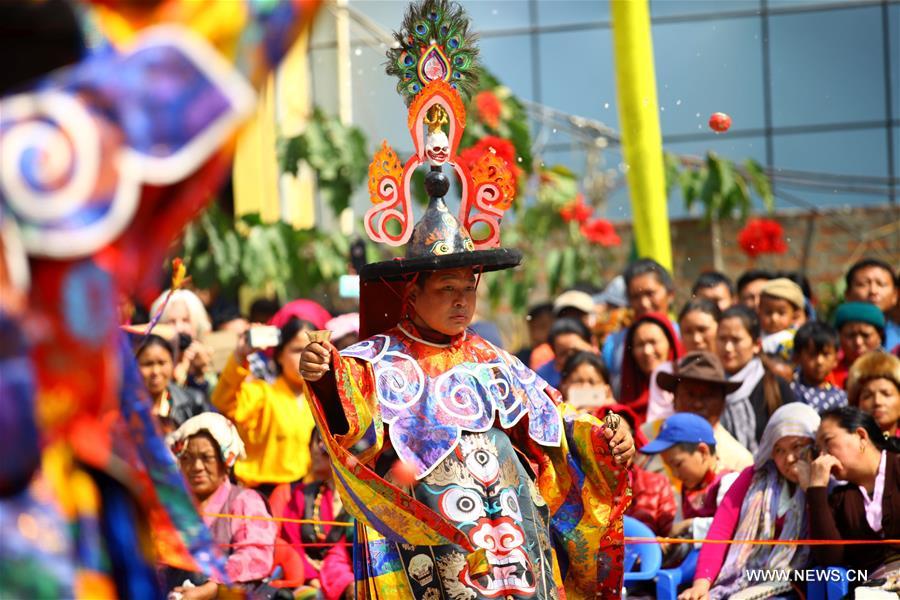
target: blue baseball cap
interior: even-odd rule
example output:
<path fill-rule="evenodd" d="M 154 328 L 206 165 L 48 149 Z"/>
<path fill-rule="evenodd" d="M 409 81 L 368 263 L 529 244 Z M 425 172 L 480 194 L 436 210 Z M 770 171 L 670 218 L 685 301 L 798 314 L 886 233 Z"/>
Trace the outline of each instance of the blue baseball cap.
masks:
<path fill-rule="evenodd" d="M 713 428 L 705 418 L 692 413 L 676 413 L 665 420 L 656 438 L 639 450 L 645 454 L 657 454 L 679 443 L 705 443 L 711 446 L 716 444 Z"/>

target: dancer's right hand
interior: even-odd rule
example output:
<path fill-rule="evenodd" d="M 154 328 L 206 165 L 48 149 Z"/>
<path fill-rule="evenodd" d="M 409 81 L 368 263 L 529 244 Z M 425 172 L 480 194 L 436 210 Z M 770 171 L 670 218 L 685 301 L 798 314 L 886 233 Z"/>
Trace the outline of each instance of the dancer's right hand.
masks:
<path fill-rule="evenodd" d="M 331 350 L 332 346 L 329 342 L 311 342 L 306 346 L 301 355 L 299 368 L 300 374 L 306 381 L 315 382 L 322 378 L 330 369 Z"/>

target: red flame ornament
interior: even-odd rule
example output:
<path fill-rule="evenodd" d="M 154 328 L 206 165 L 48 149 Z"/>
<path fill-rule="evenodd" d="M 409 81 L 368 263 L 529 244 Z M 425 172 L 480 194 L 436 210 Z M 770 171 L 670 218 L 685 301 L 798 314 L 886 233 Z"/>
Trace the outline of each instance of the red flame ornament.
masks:
<path fill-rule="evenodd" d="M 710 117 L 708 123 L 711 129 L 718 133 L 724 133 L 729 129 L 732 123 L 732 119 L 728 114 L 721 112 L 715 112 Z"/>

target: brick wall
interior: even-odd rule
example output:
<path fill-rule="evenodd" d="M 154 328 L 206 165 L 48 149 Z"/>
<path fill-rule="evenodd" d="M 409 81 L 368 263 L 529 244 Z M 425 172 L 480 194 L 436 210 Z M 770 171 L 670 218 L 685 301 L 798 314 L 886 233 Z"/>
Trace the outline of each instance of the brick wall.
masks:
<path fill-rule="evenodd" d="M 726 273 L 735 278 L 747 269 L 755 267 L 776 270 L 804 270 L 811 281 L 815 294 L 827 294 L 825 286 L 841 278 L 852 263 L 864 256 L 874 257 L 900 267 L 900 207 L 880 206 L 812 214 L 795 212 L 776 213 L 773 217 L 783 225 L 789 249 L 784 255 L 763 255 L 754 260 L 744 254 L 737 243 L 737 236 L 743 224 L 735 220 L 721 223 L 723 261 Z M 700 273 L 713 268 L 712 244 L 710 226 L 697 219 L 678 219 L 671 222 L 673 258 L 678 304 L 688 297 L 691 284 Z M 622 239 L 622 244 L 616 251 L 614 260 L 606 271 L 607 277 L 612 277 L 624 268 L 632 241 L 631 223 L 617 223 L 616 227 Z"/>

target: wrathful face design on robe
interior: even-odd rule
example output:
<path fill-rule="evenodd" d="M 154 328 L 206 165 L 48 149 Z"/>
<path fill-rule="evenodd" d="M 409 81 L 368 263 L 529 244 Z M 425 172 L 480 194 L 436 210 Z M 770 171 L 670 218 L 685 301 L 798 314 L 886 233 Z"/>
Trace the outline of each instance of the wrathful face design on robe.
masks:
<path fill-rule="evenodd" d="M 556 598 L 556 586 L 553 582 L 547 507 L 505 433 L 495 428 L 485 433 L 464 434 L 457 448 L 416 485 L 415 496 L 466 534 L 474 547 L 485 551 L 489 567 L 485 574 L 471 574 L 464 550 L 453 546 L 429 547 L 400 546 L 400 553 L 415 597 L 427 599 L 472 600 L 479 598 Z"/>

